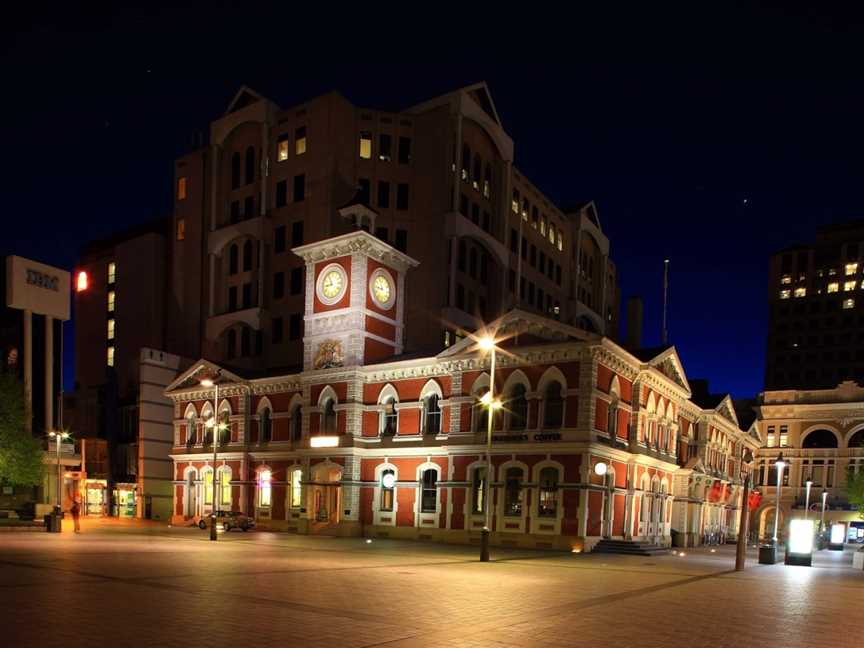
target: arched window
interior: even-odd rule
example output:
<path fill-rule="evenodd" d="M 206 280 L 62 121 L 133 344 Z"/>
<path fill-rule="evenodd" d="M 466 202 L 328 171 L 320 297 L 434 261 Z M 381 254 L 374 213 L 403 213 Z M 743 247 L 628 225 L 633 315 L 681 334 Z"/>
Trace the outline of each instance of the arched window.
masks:
<path fill-rule="evenodd" d="M 380 432 L 381 436 L 391 437 L 396 435 L 398 428 L 398 413 L 396 409 L 396 399 L 391 396 L 387 396 L 382 404 L 383 408 L 381 413 Z"/>
<path fill-rule="evenodd" d="M 243 271 L 251 271 L 253 266 L 253 246 L 252 241 L 247 239 L 243 245 Z"/>
<path fill-rule="evenodd" d="M 614 399 L 608 403 L 607 420 L 607 433 L 614 438 L 618 430 L 618 403 L 617 399 Z"/>
<path fill-rule="evenodd" d="M 473 161 L 473 172 L 472 185 L 474 189 L 479 189 L 482 176 L 482 162 L 479 154 L 475 153 Z"/>
<path fill-rule="evenodd" d="M 544 427 L 552 429 L 556 429 L 561 427 L 563 423 L 563 407 L 564 403 L 562 395 L 562 389 L 559 382 L 554 381 L 549 383 L 545 390 L 544 399 Z"/>
<path fill-rule="evenodd" d="M 223 467 L 218 470 L 218 486 L 219 498 L 218 508 L 221 510 L 230 510 L 232 502 L 231 473 L 231 468 Z"/>
<path fill-rule="evenodd" d="M 485 512 L 485 499 L 486 478 L 487 468 L 484 466 L 475 468 L 472 473 L 472 513 L 477 514 L 481 514 Z"/>
<path fill-rule="evenodd" d="M 490 198 L 491 194 L 492 171 L 491 166 L 488 162 L 485 168 L 483 190 L 483 194 L 485 198 Z"/>
<path fill-rule="evenodd" d="M 241 168 L 241 157 L 239 152 L 233 152 L 231 160 L 231 188 L 236 189 L 240 186 Z"/>
<path fill-rule="evenodd" d="M 504 501 L 504 516 L 519 517 L 522 515 L 522 490 L 523 472 L 521 468 L 517 467 L 511 467 L 506 470 Z"/>
<path fill-rule="evenodd" d="M 250 329 L 247 327 L 243 327 L 241 331 L 241 348 L 240 353 L 241 357 L 247 357 L 251 355 L 251 338 Z"/>
<path fill-rule="evenodd" d="M 272 501 L 272 474 L 270 470 L 263 470 L 259 473 L 258 486 L 258 506 L 264 508 L 270 508 Z"/>
<path fill-rule="evenodd" d="M 511 391 L 507 406 L 510 412 L 510 420 L 509 430 L 524 430 L 526 426 L 528 409 L 528 403 L 526 397 L 526 388 L 521 384 L 515 384 Z"/>
<path fill-rule="evenodd" d="M 233 359 L 236 355 L 237 348 L 236 331 L 235 329 L 229 329 L 227 333 L 227 342 L 226 357 L 229 359 Z"/>
<path fill-rule="evenodd" d="M 218 439 L 220 444 L 227 444 L 230 440 L 230 435 L 231 431 L 230 426 L 230 413 L 224 409 L 219 418 L 220 418 L 219 432 Z"/>
<path fill-rule="evenodd" d="M 260 437 L 259 441 L 263 443 L 269 443 L 272 439 L 272 423 L 271 414 L 269 408 L 265 408 L 260 412 L 259 417 Z"/>
<path fill-rule="evenodd" d="M 481 388 L 476 395 L 477 401 L 474 407 L 474 432 L 486 432 L 488 427 L 489 408 L 482 401 L 483 396 L 488 392 L 488 388 Z"/>
<path fill-rule="evenodd" d="M 335 410 L 335 403 L 332 398 L 328 398 L 325 402 L 322 409 L 322 422 L 321 431 L 325 434 L 335 434 L 337 426 L 337 414 Z"/>
<path fill-rule="evenodd" d="M 294 468 L 290 474 L 290 497 L 289 504 L 291 508 L 298 508 L 301 506 L 302 488 L 301 482 L 302 476 L 302 468 Z"/>
<path fill-rule="evenodd" d="M 301 405 L 297 404 L 294 408 L 291 415 L 291 437 L 293 441 L 299 441 L 302 437 L 302 410 Z"/>
<path fill-rule="evenodd" d="M 205 505 L 211 505 L 213 502 L 213 493 L 214 477 L 212 468 L 208 468 L 203 471 L 203 499 Z"/>
<path fill-rule="evenodd" d="M 255 149 L 251 146 L 246 149 L 245 158 L 245 181 L 247 185 L 255 181 Z"/>
<path fill-rule="evenodd" d="M 395 476 L 395 471 L 391 469 L 386 469 L 381 472 L 380 487 L 380 492 L 379 511 L 392 512 L 394 507 Z"/>
<path fill-rule="evenodd" d="M 436 470 L 431 468 L 423 471 L 421 478 L 421 512 L 426 513 L 433 513 L 437 511 L 437 474 Z"/>
<path fill-rule="evenodd" d="M 195 442 L 196 432 L 196 417 L 195 413 L 190 411 L 187 417 L 186 422 L 186 436 L 185 441 L 187 445 L 191 445 Z"/>
<path fill-rule="evenodd" d="M 234 275 L 238 273 L 239 267 L 239 250 L 237 244 L 232 244 L 229 248 L 229 275 Z"/>
<path fill-rule="evenodd" d="M 802 443 L 802 448 L 808 449 L 833 448 L 838 448 L 838 443 L 837 438 L 834 433 L 826 429 L 817 429 L 807 434 Z"/>
<path fill-rule="evenodd" d="M 467 144 L 463 144 L 462 151 L 462 164 L 461 177 L 463 181 L 467 181 L 469 176 L 469 170 L 471 163 L 471 152 L 470 148 Z"/>
<path fill-rule="evenodd" d="M 539 498 L 538 505 L 538 516 L 554 518 L 557 516 L 558 471 L 555 467 L 544 467 L 540 472 L 538 494 Z"/>
<path fill-rule="evenodd" d="M 438 434 L 441 430 L 441 410 L 439 404 L 439 398 L 437 394 L 431 394 L 424 399 L 424 432 L 427 434 Z"/>

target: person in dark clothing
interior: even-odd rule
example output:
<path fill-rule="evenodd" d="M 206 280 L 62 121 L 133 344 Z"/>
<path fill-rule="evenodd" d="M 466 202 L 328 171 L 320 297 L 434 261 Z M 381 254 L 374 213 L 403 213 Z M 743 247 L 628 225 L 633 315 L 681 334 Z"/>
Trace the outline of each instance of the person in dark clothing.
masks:
<path fill-rule="evenodd" d="M 74 533 L 80 533 L 80 505 L 77 499 L 74 499 L 71 507 L 70 512 L 72 516 L 74 524 Z"/>

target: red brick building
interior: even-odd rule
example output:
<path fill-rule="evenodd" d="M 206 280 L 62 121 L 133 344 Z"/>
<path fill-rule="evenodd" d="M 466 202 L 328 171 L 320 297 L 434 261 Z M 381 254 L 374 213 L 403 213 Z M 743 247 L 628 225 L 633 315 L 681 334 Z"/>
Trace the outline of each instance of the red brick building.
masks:
<path fill-rule="evenodd" d="M 406 276 L 417 262 L 362 230 L 293 249 L 306 263 L 304 371 L 290 375 L 241 376 L 201 359 L 165 390 L 174 407 L 174 523 L 193 523 L 213 510 L 214 455 L 211 440 L 214 409 L 223 423 L 216 459 L 216 507 L 254 514 L 260 526 L 303 532 L 470 542 L 479 538 L 485 513 L 487 407 L 479 402 L 490 386 L 490 358 L 470 336 L 432 356 L 415 357 L 403 352 Z M 633 354 L 606 338 L 533 313 L 514 309 L 488 325 L 498 344 L 494 391 L 505 403 L 493 420 L 491 491 L 493 544 L 588 549 L 603 537 L 670 543 L 673 529 L 680 533 L 681 544 L 697 544 L 714 528 L 725 536 L 735 535 L 743 448 L 758 448 L 758 441 L 739 429 L 728 397 L 704 406 L 695 402 L 675 348 Z M 201 379 L 216 377 L 218 390 L 201 386 Z"/>

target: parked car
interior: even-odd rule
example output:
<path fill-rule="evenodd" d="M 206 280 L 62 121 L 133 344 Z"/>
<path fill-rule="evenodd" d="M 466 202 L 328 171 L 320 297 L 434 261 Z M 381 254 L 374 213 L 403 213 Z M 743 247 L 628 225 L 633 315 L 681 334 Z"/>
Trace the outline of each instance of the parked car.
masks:
<path fill-rule="evenodd" d="M 240 529 L 244 532 L 255 526 L 254 519 L 239 511 L 218 511 L 216 514 L 217 520 L 217 524 L 221 523 L 224 531 L 229 531 L 232 529 Z M 198 524 L 199 528 L 203 530 L 207 529 L 209 524 L 209 516 L 200 518 Z"/>

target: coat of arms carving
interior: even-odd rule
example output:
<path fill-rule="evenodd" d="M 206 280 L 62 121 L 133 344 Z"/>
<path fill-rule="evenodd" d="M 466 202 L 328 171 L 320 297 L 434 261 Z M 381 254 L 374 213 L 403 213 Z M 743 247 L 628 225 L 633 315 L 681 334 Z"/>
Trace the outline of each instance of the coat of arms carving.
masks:
<path fill-rule="evenodd" d="M 314 369 L 324 369 L 343 366 L 344 358 L 341 341 L 336 340 L 329 340 L 321 343 L 318 347 L 314 361 Z"/>

